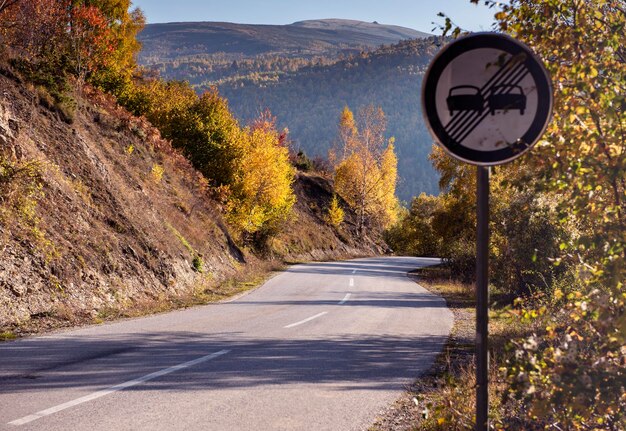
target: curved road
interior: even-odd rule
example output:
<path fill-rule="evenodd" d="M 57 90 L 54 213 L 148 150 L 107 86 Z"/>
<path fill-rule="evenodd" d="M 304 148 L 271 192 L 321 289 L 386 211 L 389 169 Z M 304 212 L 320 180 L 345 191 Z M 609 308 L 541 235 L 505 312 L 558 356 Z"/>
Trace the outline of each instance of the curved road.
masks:
<path fill-rule="evenodd" d="M 438 263 L 438 259 L 382 257 L 338 262 L 297 265 L 267 281 L 262 287 L 232 302 L 206 306 L 0 344 L 0 429 L 31 430 L 256 430 L 358 430 L 370 427 L 378 413 L 398 397 L 405 386 L 429 368 L 447 338 L 453 318 L 443 299 L 421 288 L 405 275 L 415 268 Z"/>

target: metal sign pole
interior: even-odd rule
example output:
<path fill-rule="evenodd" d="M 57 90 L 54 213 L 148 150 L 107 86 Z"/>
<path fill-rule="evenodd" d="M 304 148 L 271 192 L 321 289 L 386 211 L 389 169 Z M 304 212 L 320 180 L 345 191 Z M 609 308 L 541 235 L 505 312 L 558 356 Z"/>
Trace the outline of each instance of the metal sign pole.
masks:
<path fill-rule="evenodd" d="M 489 403 L 488 394 L 488 272 L 489 216 L 489 167 L 477 166 L 477 262 L 476 271 L 477 275 L 476 294 L 477 301 L 476 316 L 476 431 L 488 431 L 488 409 Z"/>

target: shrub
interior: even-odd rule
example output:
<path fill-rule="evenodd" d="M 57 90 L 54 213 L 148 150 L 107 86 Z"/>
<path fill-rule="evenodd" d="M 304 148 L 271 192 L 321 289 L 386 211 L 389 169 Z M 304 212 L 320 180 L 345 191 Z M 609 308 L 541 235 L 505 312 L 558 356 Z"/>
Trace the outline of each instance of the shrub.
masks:
<path fill-rule="evenodd" d="M 442 249 L 442 240 L 433 227 L 433 217 L 435 213 L 441 210 L 441 200 L 434 196 L 427 195 L 423 193 L 411 201 L 411 206 L 409 210 L 401 209 L 398 222 L 385 232 L 385 239 L 389 245 L 396 253 L 401 254 L 420 256 L 444 256 Z"/>
<path fill-rule="evenodd" d="M 330 205 L 327 211 L 327 219 L 330 224 L 335 227 L 339 227 L 339 226 L 344 220 L 344 210 L 340 207 L 338 199 L 336 195 L 333 195 Z"/>
<path fill-rule="evenodd" d="M 293 158 L 293 164 L 295 168 L 303 172 L 309 172 L 315 169 L 314 163 L 301 149 Z"/>
<path fill-rule="evenodd" d="M 204 266 L 203 259 L 199 255 L 195 255 L 193 258 L 192 265 L 195 271 L 202 273 L 204 272 Z"/>
<path fill-rule="evenodd" d="M 155 163 L 152 167 L 151 172 L 152 179 L 157 183 L 160 183 L 162 179 L 164 172 L 164 168 L 160 165 Z"/>
<path fill-rule="evenodd" d="M 43 170 L 41 162 L 35 160 L 15 161 L 10 160 L 0 155 L 0 222 L 7 223 L 15 223 L 12 219 L 17 218 L 18 224 L 24 224 L 30 226 L 34 226 L 37 224 L 36 207 L 38 201 L 42 196 L 42 188 L 43 184 L 42 173 Z"/>

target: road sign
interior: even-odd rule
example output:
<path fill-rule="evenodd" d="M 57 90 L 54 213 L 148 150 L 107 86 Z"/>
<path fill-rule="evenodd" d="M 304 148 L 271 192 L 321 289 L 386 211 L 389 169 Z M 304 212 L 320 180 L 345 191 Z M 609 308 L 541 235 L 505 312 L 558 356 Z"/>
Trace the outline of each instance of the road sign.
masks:
<path fill-rule="evenodd" d="M 535 144 L 547 127 L 551 116 L 553 101 L 551 80 L 543 65 L 526 45 L 505 35 L 494 33 L 476 33 L 456 40 L 445 46 L 433 60 L 424 78 L 422 89 L 422 106 L 427 125 L 435 138 L 453 157 L 472 164 L 486 166 L 502 164 L 517 158 Z"/>

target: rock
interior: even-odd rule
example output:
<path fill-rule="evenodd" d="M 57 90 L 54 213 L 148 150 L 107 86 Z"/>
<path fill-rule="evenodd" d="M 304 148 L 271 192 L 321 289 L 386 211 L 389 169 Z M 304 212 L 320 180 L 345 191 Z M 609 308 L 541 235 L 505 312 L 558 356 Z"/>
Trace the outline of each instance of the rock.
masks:
<path fill-rule="evenodd" d="M 19 285 L 12 284 L 8 286 L 10 291 L 17 297 L 21 297 L 27 293 L 27 289 L 26 286 L 18 284 Z"/>
<path fill-rule="evenodd" d="M 8 122 L 9 127 L 14 134 L 20 133 L 19 132 L 19 124 L 18 120 L 14 119 L 9 119 Z"/>

